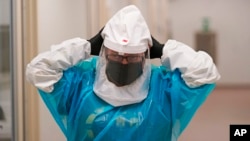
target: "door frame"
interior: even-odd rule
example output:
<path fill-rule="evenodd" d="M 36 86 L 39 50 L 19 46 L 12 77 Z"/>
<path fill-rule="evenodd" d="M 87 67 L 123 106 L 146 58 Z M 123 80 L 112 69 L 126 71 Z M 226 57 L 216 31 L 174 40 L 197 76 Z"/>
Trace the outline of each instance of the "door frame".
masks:
<path fill-rule="evenodd" d="M 37 53 L 37 6 L 37 0 L 12 0 L 11 3 L 11 37 L 11 66 L 12 82 L 13 112 L 13 134 L 14 140 L 23 141 L 39 141 L 39 122 L 38 99 L 38 95 L 36 89 L 27 83 L 25 79 L 25 70 L 26 66 L 30 61 Z"/>

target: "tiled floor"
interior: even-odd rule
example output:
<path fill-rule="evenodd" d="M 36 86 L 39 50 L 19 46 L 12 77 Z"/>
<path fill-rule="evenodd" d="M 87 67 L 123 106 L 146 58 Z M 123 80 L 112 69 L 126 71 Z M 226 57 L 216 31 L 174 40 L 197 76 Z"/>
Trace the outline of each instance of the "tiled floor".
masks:
<path fill-rule="evenodd" d="M 229 141 L 229 124 L 250 124 L 250 87 L 248 88 L 216 88 L 214 92 L 210 95 L 205 103 L 201 107 L 194 117 L 189 125 L 180 137 L 179 141 Z"/>

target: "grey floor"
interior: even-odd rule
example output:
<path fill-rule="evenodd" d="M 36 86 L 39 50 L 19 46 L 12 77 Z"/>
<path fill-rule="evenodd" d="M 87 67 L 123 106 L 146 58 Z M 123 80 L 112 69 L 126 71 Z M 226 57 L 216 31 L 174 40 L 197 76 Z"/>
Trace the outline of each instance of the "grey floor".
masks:
<path fill-rule="evenodd" d="M 216 88 L 214 92 L 210 95 L 205 103 L 201 107 L 194 117 L 189 125 L 180 137 L 179 141 L 229 141 L 229 124 L 250 124 L 250 88 L 245 87 L 243 88 Z"/>

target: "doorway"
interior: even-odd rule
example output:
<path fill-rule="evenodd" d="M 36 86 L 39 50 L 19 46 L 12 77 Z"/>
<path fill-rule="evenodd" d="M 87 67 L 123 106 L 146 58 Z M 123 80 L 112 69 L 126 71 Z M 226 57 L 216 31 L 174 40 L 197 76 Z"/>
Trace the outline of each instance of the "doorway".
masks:
<path fill-rule="evenodd" d="M 11 12 L 11 4 L 9 0 L 0 0 L 0 141 L 11 141 L 13 136 L 13 118 L 12 120 L 13 114 L 13 109 L 12 111 L 13 105 L 11 87 L 11 76 L 10 57 L 11 57 L 10 50 L 11 48 L 10 43 L 11 21 L 10 19 L 11 15 L 10 10 Z"/>

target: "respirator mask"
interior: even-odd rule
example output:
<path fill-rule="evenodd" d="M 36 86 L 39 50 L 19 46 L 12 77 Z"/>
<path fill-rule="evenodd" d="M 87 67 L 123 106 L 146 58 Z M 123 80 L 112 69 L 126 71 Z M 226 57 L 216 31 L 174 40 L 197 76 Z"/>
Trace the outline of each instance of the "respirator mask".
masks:
<path fill-rule="evenodd" d="M 114 51 L 107 48 L 105 48 L 105 56 L 107 63 L 106 70 L 105 70 L 107 77 L 108 80 L 113 83 L 117 86 L 119 87 L 131 84 L 133 82 L 139 77 L 142 75 L 145 61 L 145 55 L 144 53 L 134 54 L 129 54 L 119 53 Z"/>

